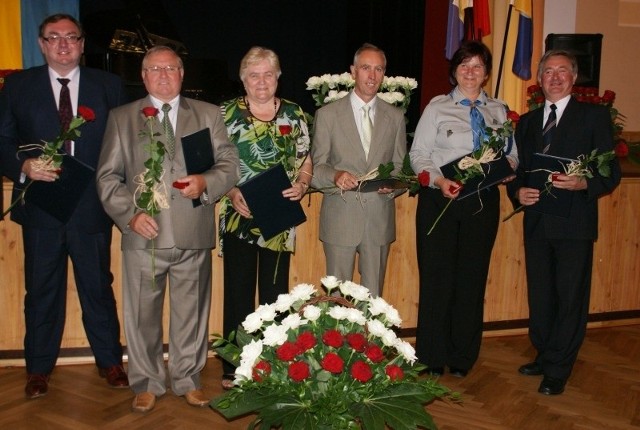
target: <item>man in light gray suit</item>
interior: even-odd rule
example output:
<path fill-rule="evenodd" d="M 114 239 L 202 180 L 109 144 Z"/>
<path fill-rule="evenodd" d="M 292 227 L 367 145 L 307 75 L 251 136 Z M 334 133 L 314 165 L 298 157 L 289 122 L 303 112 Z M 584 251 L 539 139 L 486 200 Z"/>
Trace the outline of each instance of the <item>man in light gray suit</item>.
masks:
<path fill-rule="evenodd" d="M 386 67 L 386 58 L 384 52 L 373 45 L 365 44 L 355 53 L 351 73 L 355 81 L 354 90 L 347 96 L 319 109 L 315 115 L 312 151 L 314 170 L 313 186 L 317 188 L 338 187 L 340 191 L 328 190 L 324 193 L 320 219 L 320 235 L 326 258 L 327 274 L 342 280 L 352 280 L 356 253 L 359 259 L 358 269 L 361 276 L 361 282 L 375 297 L 382 293 L 390 242 L 395 241 L 395 206 L 393 189 L 380 188 L 377 192 L 362 193 L 357 190 L 359 178 L 384 163 L 393 162 L 397 173 L 401 168 L 406 151 L 406 127 L 402 110 L 379 99 L 376 95 L 383 80 Z"/>
<path fill-rule="evenodd" d="M 155 406 L 156 398 L 166 392 L 167 377 L 163 357 L 163 306 L 167 277 L 169 282 L 170 316 L 168 377 L 172 391 L 193 406 L 205 406 L 209 400 L 200 389 L 200 373 L 206 362 L 208 345 L 208 320 L 211 296 L 211 251 L 215 244 L 214 203 L 239 180 L 239 162 L 236 148 L 229 141 L 219 108 L 215 105 L 181 97 L 180 92 L 184 72 L 182 61 L 169 47 L 157 46 L 147 52 L 142 62 L 142 77 L 149 96 L 111 111 L 108 121 L 97 170 L 98 193 L 107 213 L 111 216 L 122 232 L 123 268 L 124 323 L 127 343 L 130 386 L 136 395 L 132 407 L 135 412 L 147 412 Z M 154 131 L 167 130 L 153 137 L 165 144 L 167 150 L 162 165 L 164 172 L 161 180 L 166 188 L 167 207 L 161 208 L 160 213 L 152 217 L 136 206 L 140 182 L 136 177 L 144 172 L 149 153 L 145 147 L 150 138 L 139 133 L 145 129 L 145 114 L 158 108 L 158 118 L 153 117 Z M 187 175 L 181 136 L 187 136 L 205 128 L 209 129 L 215 164 L 201 174 Z M 166 114 L 172 127 L 164 128 L 159 124 Z M 175 137 L 175 154 L 171 152 L 172 130 Z M 193 199 L 199 199 L 202 204 L 194 208 Z"/>

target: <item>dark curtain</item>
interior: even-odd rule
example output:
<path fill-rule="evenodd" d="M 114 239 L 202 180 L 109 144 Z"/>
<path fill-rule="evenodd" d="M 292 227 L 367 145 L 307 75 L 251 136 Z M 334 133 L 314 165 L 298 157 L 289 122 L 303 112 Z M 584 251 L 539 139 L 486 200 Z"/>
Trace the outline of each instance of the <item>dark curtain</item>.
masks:
<path fill-rule="evenodd" d="M 196 74 L 206 80 L 208 67 L 210 77 L 227 89 L 221 96 L 230 97 L 240 92 L 238 73 L 240 59 L 252 45 L 260 45 L 273 49 L 280 57 L 283 74 L 279 82 L 279 95 L 298 103 L 312 115 L 316 108 L 304 83 L 309 77 L 328 73 L 341 73 L 349 70 L 355 50 L 365 42 L 371 42 L 386 51 L 388 63 L 387 75 L 414 77 L 422 87 L 422 78 L 425 2 L 417 0 L 272 0 L 268 1 L 244 0 L 186 0 L 182 1 L 168 0 L 81 0 L 81 18 L 89 35 L 86 52 L 94 65 L 105 64 L 99 59 L 108 54 L 106 49 L 115 28 L 135 30 L 141 22 L 150 33 L 178 40 L 186 46 L 189 58 L 210 60 L 222 65 L 227 74 L 221 78 L 210 61 L 204 63 L 205 70 L 185 70 L 186 75 Z M 408 129 L 413 130 L 420 114 L 420 87 L 414 94 L 408 113 L 409 121 Z M 230 86 L 220 81 L 224 79 L 231 81 Z M 120 59 L 126 64 L 134 60 Z"/>

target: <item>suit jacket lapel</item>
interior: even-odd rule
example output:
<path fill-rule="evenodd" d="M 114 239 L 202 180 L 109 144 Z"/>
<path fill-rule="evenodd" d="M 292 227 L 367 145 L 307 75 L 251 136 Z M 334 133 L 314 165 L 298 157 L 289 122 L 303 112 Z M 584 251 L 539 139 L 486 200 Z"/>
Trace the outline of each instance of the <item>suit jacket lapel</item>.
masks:
<path fill-rule="evenodd" d="M 531 130 L 535 144 L 535 151 L 540 153 L 544 150 L 543 133 L 543 118 L 544 108 L 541 107 L 532 113 L 531 122 Z"/>
<path fill-rule="evenodd" d="M 349 143 L 353 147 L 354 153 L 359 154 L 359 156 L 363 161 L 365 159 L 364 150 L 362 146 L 362 142 L 356 124 L 357 120 L 354 115 L 350 100 L 350 94 L 335 103 L 340 102 L 339 111 L 339 116 L 342 120 L 341 125 Z"/>
<path fill-rule="evenodd" d="M 390 120 L 386 103 L 381 100 L 376 100 L 376 112 L 374 121 L 374 125 L 372 133 L 371 144 L 368 158 L 367 159 L 369 165 L 374 162 L 376 168 L 380 164 L 377 160 L 377 154 L 384 145 L 383 140 L 385 136 L 385 131 L 389 129 L 390 125 Z"/>

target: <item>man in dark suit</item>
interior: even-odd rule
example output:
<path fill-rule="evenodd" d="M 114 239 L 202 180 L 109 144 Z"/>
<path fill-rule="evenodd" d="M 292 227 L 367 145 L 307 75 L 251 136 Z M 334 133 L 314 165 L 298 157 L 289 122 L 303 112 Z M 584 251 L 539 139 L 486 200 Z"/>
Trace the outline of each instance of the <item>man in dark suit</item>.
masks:
<path fill-rule="evenodd" d="M 390 243 L 395 240 L 395 205 L 393 190 L 382 188 L 378 192 L 360 193 L 357 189 L 358 179 L 383 163 L 393 162 L 396 174 L 401 168 L 406 151 L 406 127 L 402 110 L 383 101 L 376 96 L 386 71 L 386 57 L 383 51 L 373 45 L 365 44 L 356 52 L 351 70 L 355 83 L 354 90 L 341 99 L 319 109 L 315 116 L 312 149 L 314 172 L 313 184 L 316 188 L 337 187 L 343 192 L 328 191 L 324 194 L 320 217 L 320 239 L 323 243 L 326 258 L 327 274 L 335 276 L 342 280 L 352 280 L 356 253 L 359 257 L 359 269 L 362 284 L 375 296 L 381 295 L 383 286 Z M 370 123 L 365 125 L 367 113 Z"/>
<path fill-rule="evenodd" d="M 111 220 L 103 210 L 93 182 L 86 189 L 69 220 L 65 224 L 34 205 L 27 194 L 25 205 L 18 204 L 11 212 L 11 219 L 22 225 L 25 259 L 25 309 L 26 329 L 24 346 L 27 371 L 26 394 L 28 398 L 37 398 L 47 393 L 49 378 L 59 354 L 65 319 L 68 257 L 72 260 L 76 285 L 83 313 L 83 324 L 101 376 L 113 387 L 128 387 L 127 376 L 122 366 L 122 347 L 120 341 L 120 330 L 112 284 L 113 277 L 110 271 Z M 47 65 L 29 69 L 9 76 L 0 95 L 0 144 L 4 174 L 14 182 L 13 199 L 17 198 L 27 181 L 54 182 L 58 177 L 55 172 L 35 169 L 33 165 L 39 151 L 21 152 L 19 146 L 53 140 L 61 131 L 58 106 L 62 85 L 57 79 L 67 78 L 73 113 L 80 106 L 87 106 L 95 112 L 96 120 L 82 125 L 80 138 L 71 143 L 70 154 L 91 167 L 96 167 L 109 110 L 125 102 L 124 86 L 117 76 L 101 71 L 78 66 L 84 46 L 82 26 L 72 16 L 60 14 L 45 18 L 39 29 L 39 44 Z"/>
<path fill-rule="evenodd" d="M 597 238 L 598 218 L 598 197 L 613 190 L 620 181 L 621 175 L 617 159 L 611 162 L 611 174 L 604 178 L 592 165 L 593 177 L 561 174 L 552 182 L 553 190 L 569 190 L 557 192 L 560 199 L 571 199 L 570 210 L 562 216 L 551 215 L 528 207 L 545 198 L 554 198 L 527 186 L 527 175 L 532 169 L 533 153 L 541 153 L 575 160 L 582 155 L 587 156 L 595 149 L 599 155 L 614 148 L 611 119 L 607 107 L 579 102 L 570 96 L 578 71 L 576 58 L 566 51 L 548 51 L 541 59 L 538 70 L 538 79 L 546 97 L 545 106 L 523 115 L 516 129 L 516 138 L 520 160 L 516 179 L 508 185 L 509 194 L 517 205 L 525 205 L 524 224 L 524 239 L 529 307 L 529 335 L 537 354 L 534 361 L 520 367 L 519 372 L 525 375 L 544 375 L 538 390 L 542 394 L 553 395 L 562 393 L 576 359 L 585 335 L 588 315 L 594 242 Z"/>
<path fill-rule="evenodd" d="M 154 46 L 144 55 L 141 74 L 149 96 L 113 110 L 110 114 L 97 170 L 98 193 L 106 209 L 122 232 L 124 316 L 124 324 L 127 341 L 129 378 L 135 395 L 131 408 L 136 412 L 147 412 L 153 409 L 157 398 L 166 392 L 168 382 L 174 395 L 183 396 L 189 405 L 202 407 L 210 402 L 201 389 L 200 373 L 206 363 L 209 333 L 208 321 L 211 297 L 212 253 L 215 243 L 214 203 L 235 185 L 239 177 L 239 162 L 237 148 L 230 143 L 219 107 L 208 103 L 179 96 L 184 73 L 182 59 L 171 48 L 164 46 Z M 136 177 L 145 172 L 145 164 L 149 158 L 149 137 L 139 134 L 149 126 L 149 120 L 166 150 L 162 163 L 159 200 L 166 203 L 153 217 L 137 205 L 140 183 Z M 183 149 L 184 137 L 207 128 L 215 164 L 199 174 L 188 174 Z M 168 369 L 165 369 L 163 353 L 163 309 L 167 280 L 169 285 L 170 315 Z M 159 113 L 146 119 L 144 112 Z M 194 208 L 193 200 L 199 200 L 202 204 Z M 164 130 L 160 121 L 169 122 Z"/>

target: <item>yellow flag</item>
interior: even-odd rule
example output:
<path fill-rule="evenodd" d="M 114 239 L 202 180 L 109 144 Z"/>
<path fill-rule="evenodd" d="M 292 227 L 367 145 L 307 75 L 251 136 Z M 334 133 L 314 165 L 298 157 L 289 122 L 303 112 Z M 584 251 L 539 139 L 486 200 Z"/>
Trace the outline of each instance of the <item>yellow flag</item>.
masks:
<path fill-rule="evenodd" d="M 0 3 L 0 69 L 20 69 L 23 67 L 22 62 L 21 24 L 21 19 L 20 0 L 2 0 Z"/>

